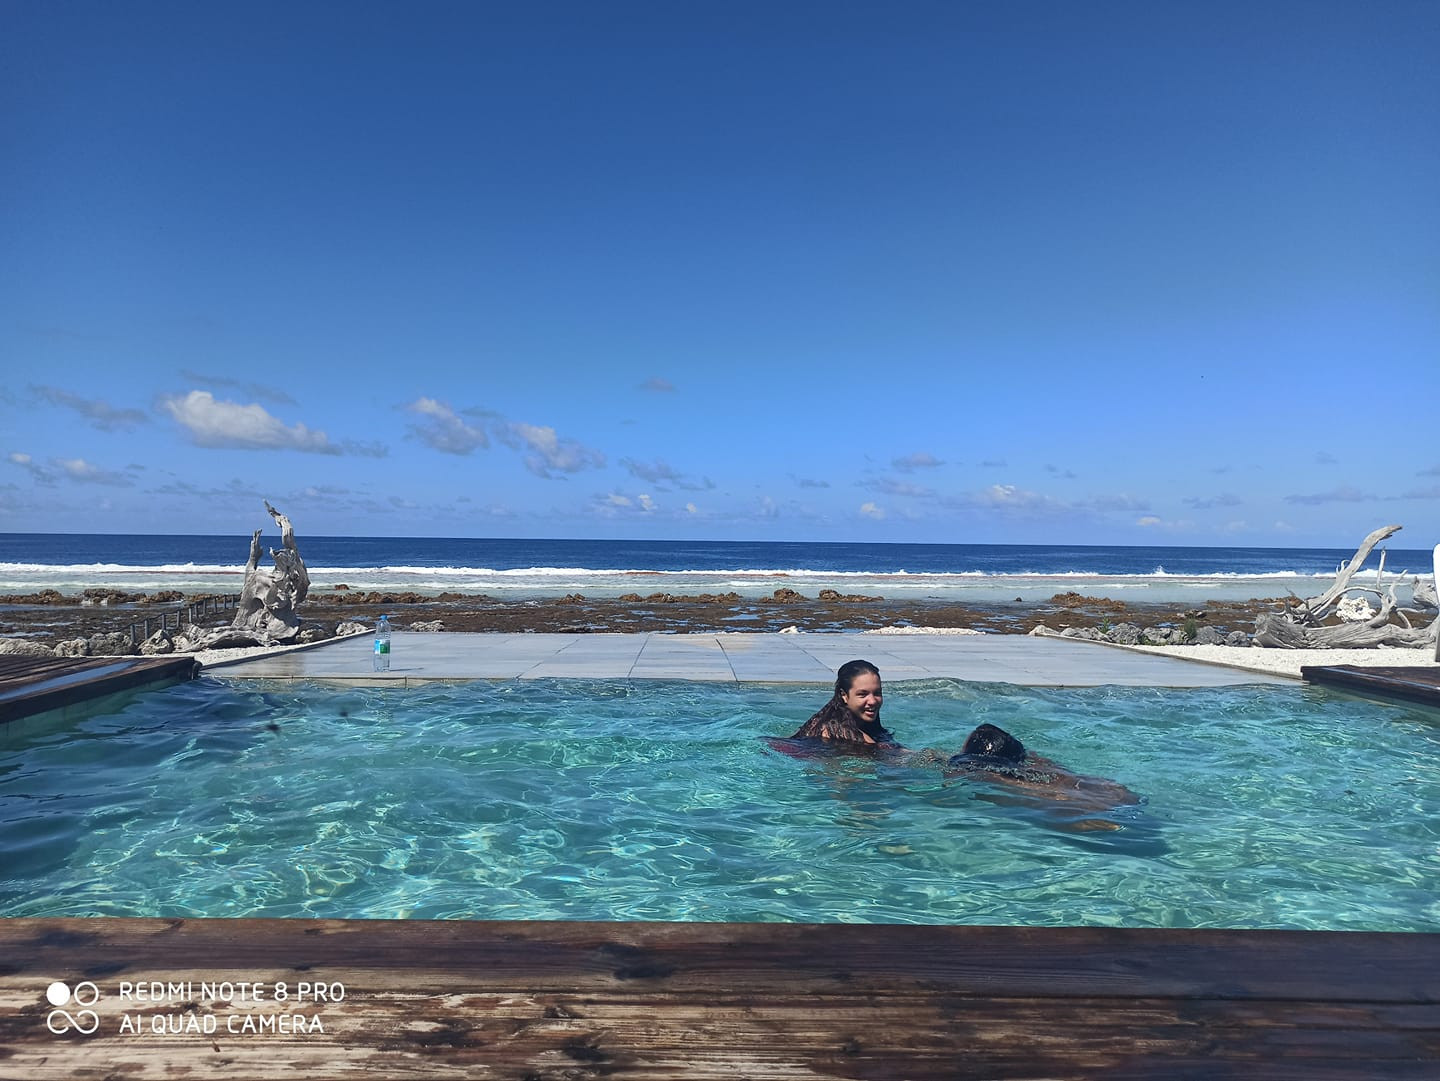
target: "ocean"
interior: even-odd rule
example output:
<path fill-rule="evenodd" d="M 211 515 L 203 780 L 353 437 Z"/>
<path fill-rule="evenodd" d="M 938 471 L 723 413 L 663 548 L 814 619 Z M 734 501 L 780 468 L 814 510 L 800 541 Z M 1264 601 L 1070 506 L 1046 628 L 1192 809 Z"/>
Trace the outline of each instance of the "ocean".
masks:
<path fill-rule="evenodd" d="M 1244 599 L 1321 593 L 1354 549 L 1217 547 L 835 543 L 699 541 L 331 537 L 301 535 L 296 540 L 317 592 L 343 585 L 356 590 L 468 593 L 510 600 L 553 598 L 576 593 L 592 598 L 655 594 L 737 593 L 750 600 L 786 587 L 813 598 L 822 588 L 901 601 L 968 602 L 1039 601 L 1067 591 L 1143 603 Z M 249 548 L 249 536 L 180 536 L 0 533 L 0 594 L 24 594 L 52 588 L 71 595 L 96 586 L 140 593 L 172 588 L 187 593 L 239 591 Z M 1398 584 L 1397 597 L 1407 602 L 1410 577 L 1430 573 L 1430 552 L 1382 546 L 1373 553 L 1355 585 Z M 262 537 L 267 548 L 280 545 L 278 536 Z"/>

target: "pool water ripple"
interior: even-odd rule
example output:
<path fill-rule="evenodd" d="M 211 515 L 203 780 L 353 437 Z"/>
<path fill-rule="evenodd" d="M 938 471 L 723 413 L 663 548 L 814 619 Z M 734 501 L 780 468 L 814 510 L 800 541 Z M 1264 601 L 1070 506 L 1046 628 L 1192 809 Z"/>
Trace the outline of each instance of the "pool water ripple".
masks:
<path fill-rule="evenodd" d="M 258 916 L 396 918 L 747 920 L 1197 927 L 1272 927 L 1432 931 L 1440 929 L 1440 717 L 1423 709 L 1363 702 L 1308 688 L 1050 690 L 938 680 L 889 684 L 885 720 L 911 746 L 954 751 L 973 726 L 988 720 L 1077 771 L 1114 778 L 1147 797 L 1145 805 L 1089 815 L 1119 828 L 1078 832 L 1062 805 L 996 800 L 997 789 L 929 767 L 850 759 L 799 760 L 772 752 L 758 737 L 791 732 L 824 699 L 824 688 L 644 681 L 546 681 L 437 685 L 414 690 L 235 684 L 205 679 L 137 697 L 121 709 L 32 731 L 0 748 L 0 915 Z"/>

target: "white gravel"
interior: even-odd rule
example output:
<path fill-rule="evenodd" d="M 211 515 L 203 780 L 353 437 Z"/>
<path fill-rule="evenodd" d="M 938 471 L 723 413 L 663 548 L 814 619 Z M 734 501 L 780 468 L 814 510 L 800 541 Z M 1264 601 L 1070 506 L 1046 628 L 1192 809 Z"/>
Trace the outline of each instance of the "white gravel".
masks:
<path fill-rule="evenodd" d="M 260 646 L 236 648 L 204 650 L 189 654 L 201 663 L 202 669 L 224 665 L 229 663 L 314 648 L 338 640 L 337 637 L 314 643 L 306 643 L 284 646 Z"/>
<path fill-rule="evenodd" d="M 1089 642 L 1084 639 L 1069 639 L 1108 648 L 1124 649 L 1220 665 L 1299 679 L 1301 666 L 1331 666 L 1338 665 L 1440 667 L 1435 660 L 1433 648 L 1317 649 L 1299 650 L 1213 645 L 1175 646 L 1123 646 L 1110 643 Z M 862 632 L 868 634 L 972 635 L 980 632 L 962 628 L 888 627 Z"/>
<path fill-rule="evenodd" d="M 1337 665 L 1376 666 L 1439 667 L 1435 661 L 1433 648 L 1315 649 L 1296 650 L 1252 647 L 1232 647 L 1219 645 L 1167 646 L 1112 646 L 1108 647 L 1165 655 L 1300 679 L 1301 666 L 1333 666 Z"/>
<path fill-rule="evenodd" d="M 966 628 L 935 628 L 908 626 L 890 626 L 865 630 L 859 633 L 865 634 L 884 635 L 975 635 L 985 633 L 974 629 Z"/>

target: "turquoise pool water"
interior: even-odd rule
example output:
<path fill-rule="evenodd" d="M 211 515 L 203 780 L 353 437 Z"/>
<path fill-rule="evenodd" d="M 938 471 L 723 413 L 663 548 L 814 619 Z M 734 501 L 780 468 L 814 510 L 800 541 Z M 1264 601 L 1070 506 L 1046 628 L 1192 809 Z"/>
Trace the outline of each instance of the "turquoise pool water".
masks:
<path fill-rule="evenodd" d="M 885 720 L 909 746 L 955 750 L 971 727 L 988 720 L 1077 771 L 1115 778 L 1149 800 L 1108 816 L 1117 831 L 1071 832 L 1052 806 L 995 804 L 992 785 L 943 777 L 940 768 L 849 759 L 805 761 L 774 753 L 757 737 L 791 732 L 824 698 L 825 688 L 609 681 L 475 683 L 406 690 L 235 684 L 208 679 L 137 697 L 117 712 L 10 734 L 0 748 L 0 916 L 60 915 L 791 921 L 1440 931 L 1440 718 L 1432 711 L 1355 700 L 1308 688 L 1046 690 L 942 680 L 888 684 Z"/>

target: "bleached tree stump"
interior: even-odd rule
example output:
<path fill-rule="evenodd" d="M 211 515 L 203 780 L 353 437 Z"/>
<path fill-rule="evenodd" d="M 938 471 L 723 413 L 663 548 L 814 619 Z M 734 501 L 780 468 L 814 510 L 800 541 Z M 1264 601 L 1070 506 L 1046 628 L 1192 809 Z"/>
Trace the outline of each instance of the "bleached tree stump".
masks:
<path fill-rule="evenodd" d="M 1385 591 L 1355 586 L 1350 583 L 1375 546 L 1401 529 L 1398 524 L 1375 529 L 1366 537 L 1354 555 L 1338 572 L 1335 583 L 1319 597 L 1301 600 L 1278 613 L 1264 613 L 1257 618 L 1253 641 L 1255 645 L 1274 648 L 1332 648 L 1423 647 L 1436 642 L 1440 619 L 1428 627 L 1414 627 L 1398 608 L 1394 583 Z M 1348 609 L 1353 611 L 1362 599 L 1354 594 L 1369 594 L 1380 600 L 1379 609 L 1368 620 L 1326 624 L 1349 597 Z"/>
<path fill-rule="evenodd" d="M 196 643 L 195 649 L 212 649 L 251 645 L 275 645 L 293 641 L 301 631 L 298 608 L 308 594 L 310 579 L 297 546 L 291 521 L 266 501 L 265 508 L 281 529 L 283 548 L 269 551 L 276 567 L 263 569 L 259 567 L 262 550 L 260 539 L 263 531 L 258 530 L 253 534 L 238 609 L 230 627 L 212 632 Z"/>

